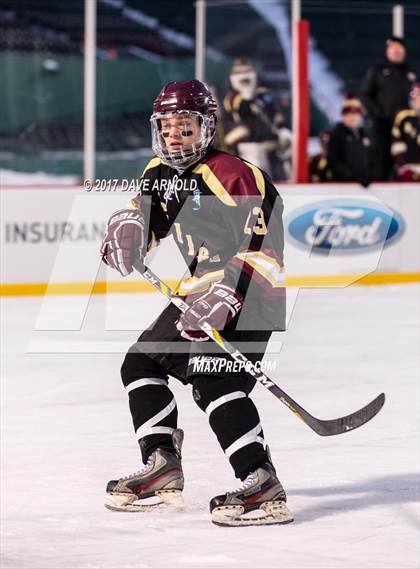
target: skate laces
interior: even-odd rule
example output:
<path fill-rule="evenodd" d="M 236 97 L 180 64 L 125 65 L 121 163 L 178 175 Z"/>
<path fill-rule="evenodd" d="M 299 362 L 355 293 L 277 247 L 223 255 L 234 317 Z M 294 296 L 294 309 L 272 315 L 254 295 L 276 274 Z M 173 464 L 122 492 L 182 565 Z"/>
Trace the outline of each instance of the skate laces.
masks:
<path fill-rule="evenodd" d="M 154 460 L 152 455 L 150 455 L 145 465 L 139 470 L 133 473 L 123 477 L 120 480 L 124 481 L 134 477 L 139 476 L 145 473 L 152 465 Z"/>
<path fill-rule="evenodd" d="M 228 493 L 236 493 L 247 489 L 252 486 L 254 482 L 253 473 L 250 473 L 247 477 L 242 483 L 241 486 L 234 490 Z"/>

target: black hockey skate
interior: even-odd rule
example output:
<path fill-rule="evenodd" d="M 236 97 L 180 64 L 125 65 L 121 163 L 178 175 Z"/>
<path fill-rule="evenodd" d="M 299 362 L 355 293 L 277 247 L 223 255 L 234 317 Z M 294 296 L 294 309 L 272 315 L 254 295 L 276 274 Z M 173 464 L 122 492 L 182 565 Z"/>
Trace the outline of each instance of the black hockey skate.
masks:
<path fill-rule="evenodd" d="M 217 525 L 224 526 L 239 526 L 285 524 L 293 521 L 293 517 L 286 505 L 286 494 L 276 475 L 275 470 L 271 463 L 267 462 L 249 475 L 243 482 L 242 486 L 236 490 L 213 498 L 210 503 L 210 511 L 212 515 L 212 522 Z"/>
<path fill-rule="evenodd" d="M 182 509 L 183 505 L 182 491 L 184 486 L 184 481 L 181 463 L 181 449 L 184 432 L 180 429 L 176 429 L 172 436 L 175 449 L 175 453 L 170 452 L 159 448 L 151 454 L 146 464 L 140 471 L 117 480 L 112 480 L 107 483 L 105 507 L 111 510 L 120 511 L 146 511 L 169 508 L 176 509 Z"/>

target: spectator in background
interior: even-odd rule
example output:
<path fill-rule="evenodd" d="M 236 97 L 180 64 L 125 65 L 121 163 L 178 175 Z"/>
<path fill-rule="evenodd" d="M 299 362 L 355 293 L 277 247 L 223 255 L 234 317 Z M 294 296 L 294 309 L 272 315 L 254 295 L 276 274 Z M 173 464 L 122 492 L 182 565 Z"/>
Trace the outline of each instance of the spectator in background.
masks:
<path fill-rule="evenodd" d="M 403 39 L 393 36 L 386 41 L 385 61 L 374 66 L 368 70 L 361 92 L 362 101 L 372 120 L 373 126 L 373 147 L 374 165 L 373 178 L 377 180 L 388 180 L 392 171 L 392 160 L 390 152 L 392 122 L 396 112 L 407 107 L 410 87 L 416 80 L 416 74 L 406 62 L 406 47 Z"/>
<path fill-rule="evenodd" d="M 328 148 L 327 159 L 328 165 L 331 170 L 333 181 L 354 181 L 359 182 L 362 186 L 367 187 L 371 180 L 371 141 L 362 127 L 363 113 L 361 102 L 355 95 L 349 94 L 342 104 L 341 113 L 342 121 L 336 124 L 331 133 Z"/>
<path fill-rule="evenodd" d="M 311 157 L 309 163 L 309 178 L 310 182 L 315 183 L 326 182 L 331 181 L 332 175 L 328 165 L 327 157 L 329 140 L 330 140 L 330 130 L 322 130 L 319 135 L 320 151 L 319 153 Z"/>
<path fill-rule="evenodd" d="M 256 70 L 248 59 L 242 57 L 235 60 L 230 75 L 231 89 L 224 98 L 225 124 L 225 144 L 229 151 L 256 165 L 267 172 L 273 178 L 277 180 L 289 179 L 291 172 L 291 131 L 284 126 L 284 118 L 275 100 L 273 92 L 262 86 L 258 86 Z"/>
<path fill-rule="evenodd" d="M 392 139 L 391 152 L 394 162 L 395 178 L 401 181 L 420 181 L 420 82 L 412 84 L 409 95 L 409 108 L 399 111 L 395 118 L 392 130 Z"/>

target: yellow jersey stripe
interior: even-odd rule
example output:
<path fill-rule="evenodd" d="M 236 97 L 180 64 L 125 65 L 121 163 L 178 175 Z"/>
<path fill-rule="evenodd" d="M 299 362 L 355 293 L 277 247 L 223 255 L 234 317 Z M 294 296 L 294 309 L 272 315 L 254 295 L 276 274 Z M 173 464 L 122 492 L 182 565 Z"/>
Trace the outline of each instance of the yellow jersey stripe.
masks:
<path fill-rule="evenodd" d="M 185 296 L 189 294 L 194 294 L 199 292 L 203 292 L 209 288 L 209 286 L 215 282 L 222 280 L 224 276 L 224 269 L 214 271 L 210 272 L 200 277 L 189 277 L 181 280 L 176 289 L 176 294 L 181 296 Z"/>
<path fill-rule="evenodd" d="M 261 252 L 255 251 L 249 251 L 236 254 L 235 257 L 245 262 L 265 278 L 275 288 L 284 286 L 284 268 L 280 266 L 276 260 Z"/>
<path fill-rule="evenodd" d="M 231 112 L 232 108 L 231 109 L 231 104 L 229 98 L 229 96 L 225 96 L 224 101 L 224 105 L 225 109 L 227 112 Z"/>
<path fill-rule="evenodd" d="M 405 118 L 410 117 L 416 117 L 417 115 L 415 110 L 411 109 L 406 109 L 399 111 L 395 118 L 394 123 L 394 127 L 398 127 Z"/>
<path fill-rule="evenodd" d="M 158 166 L 161 164 L 161 159 L 157 157 L 156 157 L 152 159 L 151 159 L 143 171 L 142 176 L 146 175 L 145 174 L 148 170 Z"/>
<path fill-rule="evenodd" d="M 239 94 L 238 94 L 234 97 L 232 105 L 234 111 L 237 111 L 239 108 L 242 101 L 242 96 Z"/>
<path fill-rule="evenodd" d="M 200 164 L 192 170 L 194 172 L 202 175 L 203 180 L 214 194 L 226 205 L 234 207 L 237 206 L 235 202 L 228 192 L 216 176 L 209 167 L 208 165 L 204 164 Z"/>
<path fill-rule="evenodd" d="M 251 169 L 254 175 L 256 183 L 258 190 L 263 198 L 265 197 L 265 184 L 264 177 L 260 169 L 251 163 L 245 162 L 247 166 Z"/>

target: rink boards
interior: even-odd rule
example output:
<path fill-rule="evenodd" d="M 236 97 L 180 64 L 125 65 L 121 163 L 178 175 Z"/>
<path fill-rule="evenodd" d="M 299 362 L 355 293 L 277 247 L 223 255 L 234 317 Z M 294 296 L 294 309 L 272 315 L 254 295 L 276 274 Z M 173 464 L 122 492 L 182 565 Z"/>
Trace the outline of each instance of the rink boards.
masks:
<path fill-rule="evenodd" d="M 346 286 L 350 284 L 375 284 L 419 281 L 419 269 L 419 214 L 420 188 L 418 184 L 374 184 L 366 191 L 356 184 L 298 185 L 278 185 L 284 205 L 286 284 L 290 286 Z M 136 274 L 124 279 L 101 264 L 98 251 L 109 214 L 123 207 L 133 195 L 116 190 L 108 192 L 87 192 L 81 187 L 28 186 L 1 188 L 1 295 L 50 294 L 87 294 L 91 293 L 149 291 L 151 287 Z M 173 241 L 169 239 L 164 241 L 148 260 L 155 271 L 173 285 L 184 275 L 185 267 Z"/>

